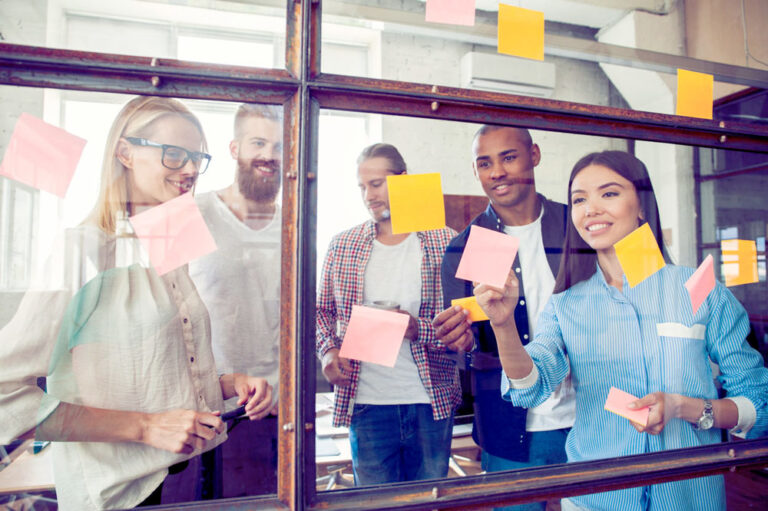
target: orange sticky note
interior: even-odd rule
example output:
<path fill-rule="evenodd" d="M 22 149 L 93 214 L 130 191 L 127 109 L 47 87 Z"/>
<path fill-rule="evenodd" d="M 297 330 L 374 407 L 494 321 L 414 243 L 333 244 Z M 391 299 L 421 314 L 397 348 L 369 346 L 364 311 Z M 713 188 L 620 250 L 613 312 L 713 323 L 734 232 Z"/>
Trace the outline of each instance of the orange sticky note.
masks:
<path fill-rule="evenodd" d="M 151 262 L 158 274 L 162 275 L 198 258 L 216 250 L 216 244 L 190 192 L 178 197 L 129 218 L 131 224 L 142 245 L 149 255 Z"/>
<path fill-rule="evenodd" d="M 617 388 L 611 387 L 604 406 L 605 410 L 621 416 L 641 426 L 646 426 L 648 421 L 649 411 L 648 407 L 637 409 L 630 409 L 627 405 L 632 402 L 637 400 L 638 398 Z"/>
<path fill-rule="evenodd" d="M 732 286 L 755 283 L 759 281 L 758 276 L 756 242 L 753 240 L 734 240 L 721 240 L 722 264 L 722 272 L 724 276 L 726 286 Z"/>
<path fill-rule="evenodd" d="M 709 119 L 713 119 L 713 102 L 714 82 L 713 75 L 695 72 L 682 69 L 677 69 L 677 90 L 676 115 Z"/>
<path fill-rule="evenodd" d="M 458 278 L 489 285 L 499 288 L 503 288 L 515 259 L 519 243 L 519 239 L 500 232 L 472 225 L 466 245 L 457 269 L 456 276 Z"/>
<path fill-rule="evenodd" d="M 482 321 L 489 319 L 483 310 L 478 304 L 475 296 L 455 299 L 450 302 L 452 306 L 458 305 L 469 312 L 469 318 L 471 322 Z"/>
<path fill-rule="evenodd" d="M 685 284 L 690 296 L 693 313 L 695 315 L 701 305 L 715 286 L 715 278 L 713 264 L 713 259 L 712 255 L 708 255 L 694 273 Z"/>
<path fill-rule="evenodd" d="M 0 167 L 0 174 L 17 181 L 64 198 L 87 141 L 64 130 L 26 113 L 22 113 L 17 121 Z"/>
<path fill-rule="evenodd" d="M 353 305 L 350 320 L 345 333 L 339 355 L 345 358 L 374 363 L 389 367 L 394 367 L 409 321 L 409 315 L 401 313 L 357 305 Z"/>
<path fill-rule="evenodd" d="M 544 13 L 499 3 L 498 22 L 498 52 L 509 55 L 538 60 L 544 60 Z"/>
<path fill-rule="evenodd" d="M 622 239 L 614 244 L 615 251 L 630 286 L 634 287 L 644 280 L 652 275 L 665 266 L 664 260 L 658 244 L 648 224 L 644 224 Z"/>
<path fill-rule="evenodd" d="M 430 22 L 469 26 L 474 26 L 475 22 L 475 0 L 426 0 L 426 8 L 425 21 Z"/>
<path fill-rule="evenodd" d="M 430 173 L 426 174 L 408 174 L 387 176 L 387 181 L 392 228 L 394 234 L 440 229 L 445 227 L 445 208 L 441 185 L 441 177 L 439 173 Z"/>

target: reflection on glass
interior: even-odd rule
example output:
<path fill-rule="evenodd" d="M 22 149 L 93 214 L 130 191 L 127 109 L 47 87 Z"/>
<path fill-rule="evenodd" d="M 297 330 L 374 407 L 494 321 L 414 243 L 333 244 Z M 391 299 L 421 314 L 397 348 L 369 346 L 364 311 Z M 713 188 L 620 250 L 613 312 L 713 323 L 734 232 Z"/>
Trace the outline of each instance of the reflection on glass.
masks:
<path fill-rule="evenodd" d="M 276 396 L 279 318 L 280 213 L 276 200 L 280 185 L 282 135 L 280 110 L 258 105 L 242 105 L 229 152 L 241 164 L 240 177 L 228 189 L 191 198 L 202 169 L 200 155 L 209 153 L 203 125 L 186 105 L 174 99 L 137 97 L 122 105 L 105 137 L 96 204 L 77 225 L 58 215 L 70 201 L 95 201 L 76 184 L 84 166 L 98 161 L 85 151 L 65 200 L 1 177 L 3 198 L 0 214 L 1 247 L 14 247 L 14 253 L 0 252 L 1 266 L 19 268 L 0 283 L 3 314 L 0 318 L 0 405 L 5 422 L 0 441 L 14 462 L 0 472 L 0 493 L 8 493 L 14 471 L 23 470 L 35 488 L 49 488 L 62 507 L 77 509 L 124 508 L 144 504 L 274 492 L 276 476 Z M 34 154 L 6 159 L 16 175 Z M 215 219 L 218 210 L 205 207 L 218 199 L 231 218 Z M 242 444 L 229 451 L 221 447 L 236 424 L 240 424 L 229 438 Z M 175 159 L 167 154 L 169 148 L 192 157 Z M 5 88 L 10 95 L 23 96 L 29 92 Z M 250 180 L 254 193 L 239 193 Z M 31 457 L 21 464 L 15 462 L 19 453 Z M 194 283 L 187 267 L 197 264 Z M 238 468 L 255 466 L 246 476 Z M 151 140 L 154 144 L 136 144 L 139 139 Z M 45 133 L 38 130 L 37 144 Z M 213 280 L 222 284 L 203 286 Z"/>

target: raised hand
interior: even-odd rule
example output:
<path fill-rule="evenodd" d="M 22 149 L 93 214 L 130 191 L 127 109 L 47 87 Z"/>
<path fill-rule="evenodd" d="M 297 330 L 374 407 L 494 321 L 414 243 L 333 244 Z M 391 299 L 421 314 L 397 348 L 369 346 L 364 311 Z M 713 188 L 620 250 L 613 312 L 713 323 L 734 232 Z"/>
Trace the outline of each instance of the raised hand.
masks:
<path fill-rule="evenodd" d="M 471 323 L 468 311 L 457 305 L 444 310 L 437 315 L 432 322 L 435 329 L 436 337 L 449 349 L 456 351 L 467 351 L 473 348 L 474 342 L 474 334 L 471 328 Z"/>
<path fill-rule="evenodd" d="M 513 270 L 509 273 L 504 289 L 500 289 L 486 284 L 479 284 L 475 283 L 474 291 L 478 304 L 489 318 L 492 325 L 495 326 L 503 324 L 511 319 L 514 320 L 514 312 L 519 296 L 519 282 Z"/>

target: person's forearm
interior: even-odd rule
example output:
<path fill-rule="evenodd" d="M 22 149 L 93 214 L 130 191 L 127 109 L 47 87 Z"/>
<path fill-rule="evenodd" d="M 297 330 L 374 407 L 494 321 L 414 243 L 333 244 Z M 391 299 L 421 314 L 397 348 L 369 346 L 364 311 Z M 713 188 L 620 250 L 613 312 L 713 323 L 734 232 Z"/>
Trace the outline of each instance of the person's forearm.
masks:
<path fill-rule="evenodd" d="M 39 440 L 58 441 L 127 442 L 142 442 L 146 414 L 140 412 L 120 411 L 89 407 L 62 402 L 44 421 L 37 426 L 34 437 Z"/>
<path fill-rule="evenodd" d="M 514 318 L 510 318 L 507 322 L 499 325 L 492 325 L 496 339 L 500 361 L 507 377 L 511 379 L 521 379 L 529 375 L 533 369 L 533 362 L 526 350 L 524 349 L 517 330 Z"/>
<path fill-rule="evenodd" d="M 738 423 L 738 409 L 735 403 L 728 399 L 717 399 L 711 400 L 713 409 L 714 423 L 714 428 L 729 429 L 734 428 Z M 704 400 L 702 399 L 678 395 L 677 398 L 675 416 L 688 422 L 695 424 L 701 416 L 704 408 Z"/>

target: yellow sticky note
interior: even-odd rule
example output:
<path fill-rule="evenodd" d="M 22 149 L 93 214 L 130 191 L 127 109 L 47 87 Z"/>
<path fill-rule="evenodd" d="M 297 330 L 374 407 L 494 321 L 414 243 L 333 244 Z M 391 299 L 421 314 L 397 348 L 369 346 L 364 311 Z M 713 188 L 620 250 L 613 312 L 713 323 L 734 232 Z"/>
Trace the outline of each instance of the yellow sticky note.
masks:
<path fill-rule="evenodd" d="M 544 13 L 499 3 L 498 22 L 498 52 L 509 55 L 538 60 L 544 60 Z"/>
<path fill-rule="evenodd" d="M 682 69 L 677 69 L 677 91 L 676 114 L 677 115 L 709 119 L 713 119 L 713 96 L 714 80 L 712 75 L 690 71 Z"/>
<path fill-rule="evenodd" d="M 441 185 L 441 177 L 439 173 L 428 173 L 430 174 L 394 175 L 387 176 L 387 181 L 392 227 L 394 234 L 440 229 L 445 227 L 445 208 Z"/>
<path fill-rule="evenodd" d="M 489 319 L 477 302 L 475 296 L 470 296 L 470 297 L 454 299 L 450 302 L 452 306 L 458 305 L 469 312 L 469 318 L 472 322 L 488 320 Z"/>
<path fill-rule="evenodd" d="M 648 224 L 644 224 L 622 239 L 614 244 L 614 248 L 630 287 L 634 287 L 647 278 L 665 266 L 664 260 L 658 244 Z"/>
<path fill-rule="evenodd" d="M 721 240 L 722 262 L 722 272 L 725 279 L 726 286 L 732 286 L 755 283 L 759 281 L 758 276 L 756 242 L 753 240 L 734 240 Z"/>

